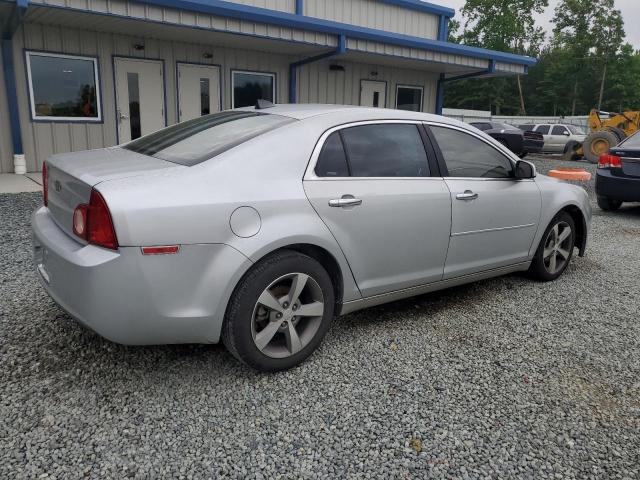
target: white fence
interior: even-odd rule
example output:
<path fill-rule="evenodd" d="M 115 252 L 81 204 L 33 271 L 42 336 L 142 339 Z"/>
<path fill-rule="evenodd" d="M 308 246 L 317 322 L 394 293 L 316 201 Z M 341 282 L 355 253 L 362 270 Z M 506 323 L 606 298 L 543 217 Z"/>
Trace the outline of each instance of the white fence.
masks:
<path fill-rule="evenodd" d="M 458 109 L 443 108 L 443 115 L 452 118 L 465 122 L 486 121 L 492 121 L 501 122 L 513 125 L 530 124 L 549 123 L 554 124 L 558 123 L 574 125 L 583 128 L 586 132 L 588 129 L 588 116 L 568 116 L 564 117 L 560 116 L 492 116 L 490 111 L 485 111 Z"/>

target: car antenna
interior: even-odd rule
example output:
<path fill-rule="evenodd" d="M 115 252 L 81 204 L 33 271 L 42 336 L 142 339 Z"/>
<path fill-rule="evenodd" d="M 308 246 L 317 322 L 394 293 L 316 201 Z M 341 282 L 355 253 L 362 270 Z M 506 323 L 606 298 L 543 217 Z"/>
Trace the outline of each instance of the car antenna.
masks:
<path fill-rule="evenodd" d="M 274 107 L 273 103 L 267 100 L 262 99 L 258 99 L 256 102 L 255 107 L 256 110 L 269 108 Z"/>

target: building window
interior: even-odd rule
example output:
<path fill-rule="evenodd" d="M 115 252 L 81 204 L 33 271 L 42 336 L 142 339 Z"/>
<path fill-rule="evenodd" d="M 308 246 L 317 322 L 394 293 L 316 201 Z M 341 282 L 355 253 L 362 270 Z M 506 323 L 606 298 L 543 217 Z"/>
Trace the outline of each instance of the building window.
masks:
<path fill-rule="evenodd" d="M 422 112 L 422 105 L 423 89 L 422 87 L 397 85 L 396 93 L 396 109 L 413 111 Z"/>
<path fill-rule="evenodd" d="M 97 62 L 97 58 L 44 53 L 40 52 L 26 52 L 29 91 L 31 106 L 31 115 L 34 120 L 65 121 L 101 121 L 100 97 Z"/>
<path fill-rule="evenodd" d="M 275 74 L 255 72 L 237 71 L 232 71 L 232 106 L 235 108 L 250 106 L 254 106 L 259 99 L 267 100 L 271 102 L 275 103 Z"/>

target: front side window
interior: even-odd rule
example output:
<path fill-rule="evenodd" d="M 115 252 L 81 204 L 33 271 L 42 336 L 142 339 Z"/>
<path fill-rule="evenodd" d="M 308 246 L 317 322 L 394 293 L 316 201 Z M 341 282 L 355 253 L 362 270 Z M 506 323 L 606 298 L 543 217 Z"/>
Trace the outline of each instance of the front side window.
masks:
<path fill-rule="evenodd" d="M 31 115 L 34 120 L 69 121 L 101 121 L 100 98 L 97 63 L 97 58 L 53 54 L 37 52 L 26 52 L 26 58 L 29 92 L 31 104 Z"/>
<path fill-rule="evenodd" d="M 432 132 L 440 149 L 450 177 L 504 178 L 512 177 L 512 164 L 510 160 L 490 145 L 471 135 L 451 128 L 430 126 Z"/>
<path fill-rule="evenodd" d="M 415 87 L 398 85 L 396 92 L 396 109 L 420 112 L 422 109 L 422 99 L 423 91 L 422 87 Z"/>
<path fill-rule="evenodd" d="M 277 115 L 246 111 L 227 111 L 203 116 L 171 126 L 128 143 L 123 148 L 139 153 L 182 165 L 191 166 L 214 157 L 255 137 L 295 121 L 288 117 Z"/>
<path fill-rule="evenodd" d="M 565 127 L 563 126 L 554 126 L 552 129 L 551 134 L 554 135 L 563 135 L 566 133 L 568 133 Z"/>
<path fill-rule="evenodd" d="M 417 126 L 413 124 L 372 124 L 345 128 L 340 131 L 352 177 L 422 177 L 429 176 L 428 163 L 424 145 Z"/>
<path fill-rule="evenodd" d="M 233 108 L 237 108 L 256 105 L 257 101 L 261 99 L 275 103 L 275 74 L 254 72 L 232 71 L 232 82 Z"/>

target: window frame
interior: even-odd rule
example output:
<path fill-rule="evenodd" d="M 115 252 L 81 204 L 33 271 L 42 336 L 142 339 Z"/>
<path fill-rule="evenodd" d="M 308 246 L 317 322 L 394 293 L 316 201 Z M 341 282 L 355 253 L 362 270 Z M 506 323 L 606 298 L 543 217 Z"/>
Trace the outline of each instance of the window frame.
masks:
<path fill-rule="evenodd" d="M 411 89 L 416 90 L 420 90 L 420 108 L 417 112 L 423 112 L 424 108 L 424 88 L 423 86 L 403 84 L 396 84 L 395 99 L 395 109 L 398 109 L 398 90 L 401 88 Z M 407 109 L 402 111 L 408 111 Z"/>
<path fill-rule="evenodd" d="M 319 138 L 313 150 L 302 180 L 325 181 L 353 181 L 386 180 L 390 181 L 397 180 L 442 180 L 438 163 L 432 141 L 427 134 L 424 127 L 424 121 L 418 120 L 367 120 L 348 123 L 332 127 L 325 131 Z M 429 176 L 417 177 L 357 177 L 353 176 L 341 177 L 320 177 L 316 175 L 315 170 L 318 159 L 321 152 L 328 137 L 335 132 L 353 127 L 380 124 L 408 124 L 416 126 L 420 135 L 424 147 L 430 174 Z"/>
<path fill-rule="evenodd" d="M 550 135 L 565 136 L 565 133 L 569 133 L 569 135 L 571 135 L 570 131 L 564 125 L 556 124 L 557 125 L 552 125 L 550 131 Z M 561 133 L 553 133 L 553 130 L 557 128 L 559 128 L 563 129 L 563 132 Z"/>
<path fill-rule="evenodd" d="M 533 181 L 533 179 L 518 179 L 514 176 L 516 164 L 519 159 L 512 152 L 502 145 L 495 145 L 488 141 L 479 134 L 468 129 L 449 124 L 437 122 L 423 122 L 437 159 L 440 171 L 445 179 L 458 180 L 487 181 Z M 499 154 L 506 158 L 511 163 L 512 171 L 511 169 L 512 176 L 508 177 L 499 177 L 495 178 L 481 177 L 456 177 L 450 176 L 444 158 L 437 141 L 433 133 L 430 129 L 431 126 L 436 127 L 440 127 L 458 131 L 471 136 L 482 142 L 486 145 L 494 149 Z"/>
<path fill-rule="evenodd" d="M 32 122 L 43 123 L 84 123 L 99 124 L 104 122 L 102 103 L 102 89 L 100 83 L 100 75 L 99 58 L 96 56 L 78 55 L 61 53 L 49 51 L 29 50 L 24 49 L 25 57 L 26 78 L 29 101 L 29 108 L 30 118 Z M 93 65 L 94 78 L 96 90 L 96 101 L 97 117 L 71 117 L 41 116 L 36 114 L 33 84 L 33 80 L 30 61 L 32 56 L 75 59 L 80 60 L 91 61 Z"/>
<path fill-rule="evenodd" d="M 239 108 L 248 108 L 246 107 L 235 107 L 235 84 L 234 79 L 236 73 L 258 76 L 269 76 L 273 79 L 272 92 L 273 99 L 272 103 L 277 103 L 277 74 L 274 72 L 270 72 L 247 70 L 231 69 L 230 73 L 231 79 L 230 85 L 231 93 L 230 91 L 231 107 L 232 109 Z"/>

